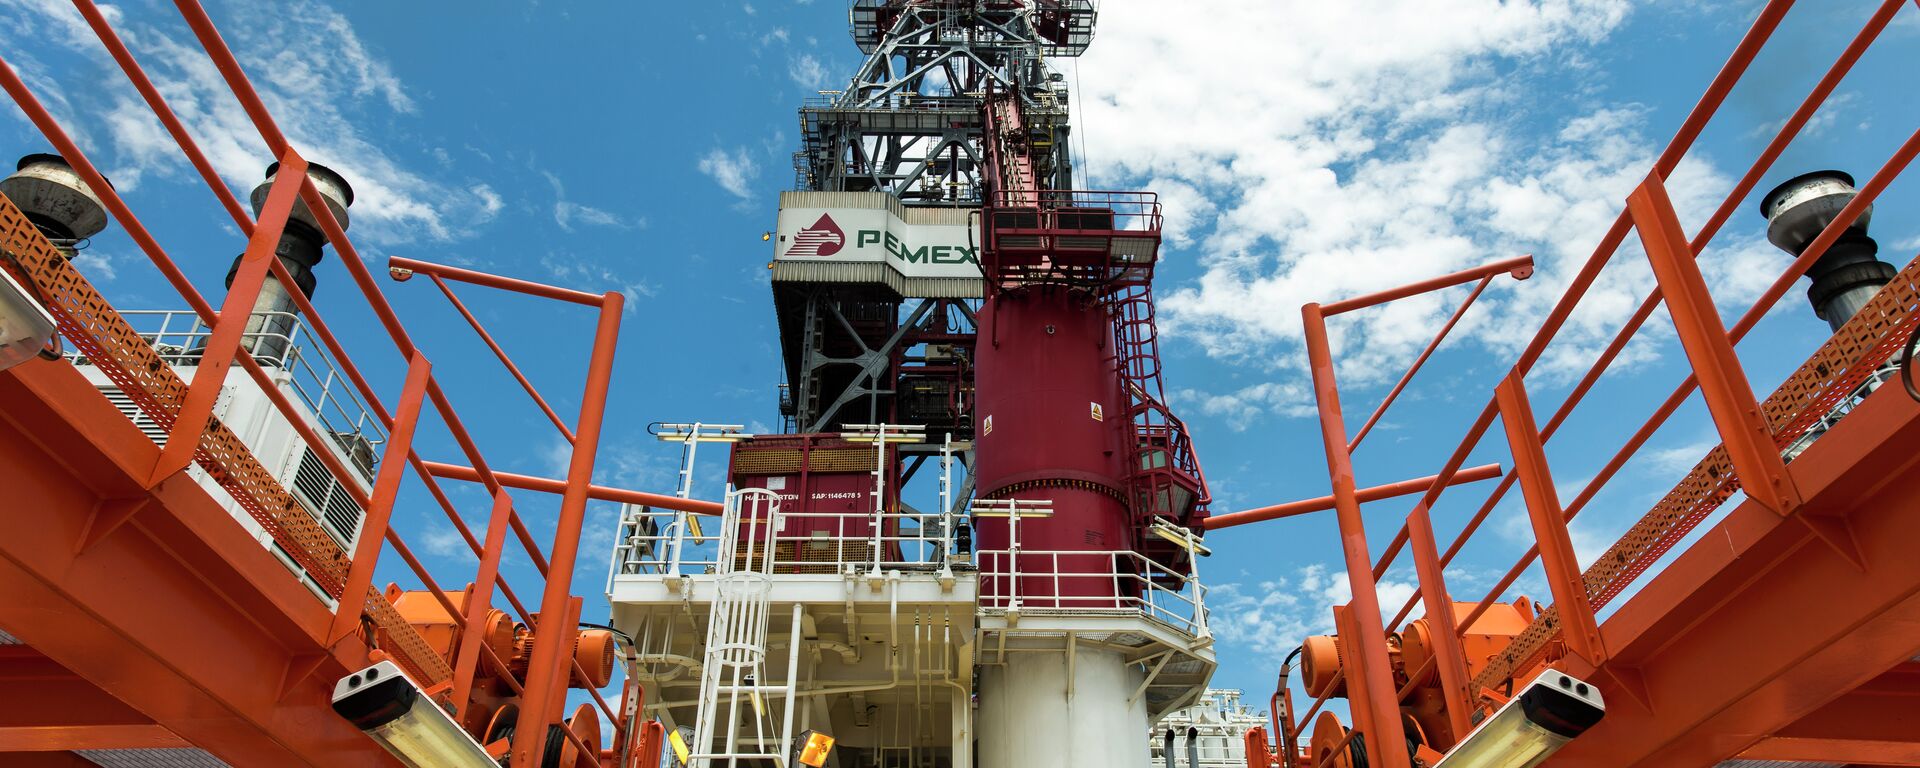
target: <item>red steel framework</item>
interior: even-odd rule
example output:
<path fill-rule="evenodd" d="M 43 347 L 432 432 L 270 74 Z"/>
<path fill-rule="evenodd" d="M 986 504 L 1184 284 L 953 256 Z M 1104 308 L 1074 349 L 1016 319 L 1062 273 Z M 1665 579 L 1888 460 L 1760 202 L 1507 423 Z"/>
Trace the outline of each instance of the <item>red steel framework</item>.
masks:
<path fill-rule="evenodd" d="M 1333 496 L 1212 518 L 1210 529 L 1335 508 L 1353 601 L 1336 609 L 1341 670 L 1302 717 L 1294 718 L 1289 692 L 1275 691 L 1276 731 L 1297 735 L 1336 694 L 1351 698 L 1355 728 L 1335 738 L 1315 738 L 1312 752 L 1267 751 L 1268 737 L 1249 738 L 1248 766 L 1349 766 L 1348 743 L 1364 736 L 1370 765 L 1407 768 L 1412 759 L 1395 745 L 1420 690 L 1430 691 L 1454 736 L 1420 756 L 1434 759 L 1545 664 L 1595 683 L 1610 702 L 1607 717 L 1548 761 L 1548 766 L 1704 766 L 1731 758 L 1892 765 L 1920 765 L 1920 623 L 1920 566 L 1906 549 L 1920 532 L 1920 404 L 1893 385 L 1868 396 L 1789 466 L 1781 450 L 1806 435 L 1875 370 L 1898 358 L 1920 319 L 1920 259 L 1909 265 L 1767 400 L 1757 400 L 1734 348 L 1920 152 L 1920 130 L 1901 144 L 1851 201 L 1730 329 L 1724 326 L 1695 260 L 1907 1 L 1884 0 L 1705 223 L 1689 239 L 1663 184 L 1793 6 L 1792 0 L 1768 3 L 1490 398 L 1437 475 L 1356 492 L 1351 459 L 1360 442 L 1490 280 L 1505 272 L 1526 278 L 1531 260 L 1508 260 L 1374 295 L 1302 308 Z M 1663 302 L 1693 371 L 1568 503 L 1560 503 L 1544 447 Z M 1325 323 L 1330 316 L 1469 282 L 1473 291 L 1352 439 L 1344 426 Z M 1566 528 L 1697 387 L 1722 440 L 1662 502 L 1583 572 Z M 1658 283 L 1551 415 L 1537 425 L 1524 379 L 1631 232 L 1638 235 Z M 1477 603 L 1454 603 L 1442 572 L 1517 482 L 1537 543 Z M 1463 463 L 1499 419 L 1515 464 L 1442 553 L 1429 515 L 1446 488 L 1468 479 Z M 1481 659 L 1460 647 L 1538 557 L 1554 602 L 1524 629 L 1502 638 L 1502 650 Z M 1361 502 L 1425 490 L 1377 562 L 1371 555 L 1360 513 Z M 1747 495 L 1712 531 L 1653 576 L 1604 622 L 1596 616 L 1722 504 L 1742 490 Z M 1377 585 L 1404 547 L 1412 551 L 1419 589 L 1390 621 L 1381 622 Z M 1418 602 L 1434 651 L 1419 668 L 1398 667 L 1388 633 L 1399 631 Z"/>
<path fill-rule="evenodd" d="M 560 722 L 568 683 L 592 678 L 573 657 L 580 600 L 570 594 L 587 501 L 595 497 L 712 515 L 718 504 L 590 485 L 624 301 L 620 293 L 593 294 L 396 257 L 389 262 L 395 280 L 427 274 L 572 447 L 564 480 L 495 474 L 374 277 L 305 171 L 307 163 L 281 132 L 205 12 L 195 0 L 175 3 L 281 167 L 257 222 L 247 215 L 98 8 L 89 0 L 73 3 L 249 242 L 232 286 L 217 313 L 1 56 L 0 83 L 212 333 L 191 383 L 181 381 L 9 202 L 0 197 L 0 241 L 16 274 L 46 296 L 64 339 L 108 373 L 168 435 L 156 448 L 66 362 L 33 361 L 0 374 L 0 483 L 13 501 L 0 510 L 0 623 L 25 644 L 0 647 L 0 680 L 7 680 L 9 706 L 0 707 L 0 753 L 54 755 L 67 750 L 196 746 L 236 765 L 385 765 L 394 760 L 328 707 L 334 681 L 380 658 L 392 658 L 438 701 L 464 707 L 480 674 L 501 681 L 518 697 L 518 732 L 543 734 Z M 391 436 L 369 494 L 363 492 L 240 341 L 254 300 L 267 276 L 296 285 L 273 251 L 297 199 L 304 201 L 406 365 L 405 382 L 391 411 L 306 296 L 290 289 L 301 316 Z M 590 307 L 597 317 L 579 415 L 566 425 L 447 284 L 459 282 Z M 354 552 L 333 545 L 212 413 L 220 388 L 234 362 L 254 380 L 366 514 Z M 393 506 L 409 466 L 479 561 L 467 590 L 444 590 L 391 525 Z M 433 651 L 373 581 L 379 559 L 390 546 L 461 632 L 452 659 Z M 339 604 L 333 611 L 312 596 L 183 472 L 194 463 L 209 472 Z M 481 637 L 495 589 L 533 633 L 531 656 L 520 676 Z M 638 727 L 639 689 L 629 684 L 619 713 L 593 690 L 594 704 L 615 726 L 615 747 L 658 752 L 660 726 Z M 513 506 L 508 487 L 556 493 L 562 498 L 552 541 L 544 550 Z M 480 482 L 493 500 L 483 543 L 469 529 L 435 476 Z M 426 463 L 411 444 L 429 402 L 471 466 Z M 532 612 L 499 570 L 510 530 L 543 581 Z M 512 744 L 511 766 L 540 766 L 547 740 L 529 737 Z M 569 754 L 598 765 L 602 747 L 563 727 Z"/>

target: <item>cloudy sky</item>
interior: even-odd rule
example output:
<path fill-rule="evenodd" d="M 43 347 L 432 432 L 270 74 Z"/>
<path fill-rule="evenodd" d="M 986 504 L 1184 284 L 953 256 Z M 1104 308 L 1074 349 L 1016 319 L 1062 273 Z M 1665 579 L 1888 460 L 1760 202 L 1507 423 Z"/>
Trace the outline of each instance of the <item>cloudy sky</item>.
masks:
<path fill-rule="evenodd" d="M 1165 199 L 1172 238 L 1158 278 L 1168 383 L 1194 431 L 1221 512 L 1325 494 L 1327 482 L 1302 363 L 1298 308 L 1516 254 L 1534 254 L 1540 270 L 1530 282 L 1497 281 L 1359 453 L 1359 481 L 1375 484 L 1435 472 L 1758 10 L 1757 0 L 1266 0 L 1107 0 L 1088 55 L 1058 64 L 1074 92 L 1075 132 L 1088 188 L 1153 188 Z M 677 453 L 645 435 L 651 420 L 776 424 L 777 346 L 760 233 L 773 227 L 776 193 L 791 186 L 798 101 L 844 82 L 859 62 L 836 0 L 676 3 L 419 4 L 301 0 L 271 4 L 212 1 L 209 9 L 288 135 L 310 158 L 343 172 L 357 190 L 352 233 L 366 258 L 404 255 L 629 296 L 601 479 L 646 490 L 671 491 Z M 204 291 L 213 295 L 243 240 L 67 2 L 0 0 L 4 53 Z M 1209 561 L 1224 684 L 1264 699 L 1280 659 L 1305 634 L 1331 628 L 1327 604 L 1347 598 L 1332 520 L 1322 515 L 1220 532 Z M 1820 0 L 1796 9 L 1669 183 L 1685 225 L 1698 228 L 1878 1 Z M 1869 176 L 1920 119 L 1911 91 L 1920 13 L 1908 6 L 1761 185 L 1826 166 Z M 563 442 L 431 290 L 415 283 L 385 286 L 496 463 L 506 469 L 558 475 Z M 231 189 L 244 194 L 272 159 L 169 3 L 129 0 L 106 10 Z M 1679 351 L 1659 314 L 1548 452 L 1569 498 L 1685 374 Z M 1462 288 L 1334 321 L 1349 420 L 1361 421 L 1461 298 Z M 574 413 L 592 318 L 582 312 L 469 290 L 465 296 L 564 414 Z M 1697 401 L 1688 404 L 1573 526 L 1582 556 L 1599 553 L 1716 441 Z M 1539 410 L 1552 409 L 1652 283 L 1637 246 L 1629 242 L 1528 380 Z M 1767 245 L 1750 197 L 1701 259 L 1725 314 L 1738 315 L 1788 261 Z M 1740 352 L 1763 393 L 1815 348 L 1826 332 L 1794 291 Z M 398 391 L 398 362 L 337 265 L 322 264 L 317 301 L 385 391 Z M 1531 542 L 1518 500 L 1503 504 L 1449 574 L 1457 598 L 1476 600 Z M 180 306 L 117 228 L 97 238 L 82 264 L 123 307 Z M 1875 226 L 1886 259 L 1903 265 L 1920 249 L 1919 188 L 1908 180 L 1884 194 Z M 447 575 L 471 569 L 457 536 L 414 489 L 397 523 Z M 614 510 L 595 508 L 577 577 L 589 595 L 603 582 Z M 0 110 L 0 145 L 22 155 L 48 144 L 16 110 Z M 1488 490 L 1461 488 L 1434 515 L 1449 540 Z M 1377 551 L 1407 511 L 1391 501 L 1368 508 Z M 1410 573 L 1396 569 L 1383 591 L 1394 605 L 1411 593 Z M 440 431 L 422 437 L 429 459 L 456 455 Z M 522 507 L 536 520 L 551 520 L 553 504 L 529 497 Z M 1473 463 L 1509 461 L 1497 435 Z M 478 492 L 456 495 L 471 519 L 485 516 Z M 1544 594 L 1533 574 L 1520 589 Z"/>

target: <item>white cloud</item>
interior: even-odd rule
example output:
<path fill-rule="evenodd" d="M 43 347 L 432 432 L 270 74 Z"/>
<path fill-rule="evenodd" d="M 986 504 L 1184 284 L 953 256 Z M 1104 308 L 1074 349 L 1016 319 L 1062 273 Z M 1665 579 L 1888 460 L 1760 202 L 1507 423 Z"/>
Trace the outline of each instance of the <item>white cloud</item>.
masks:
<path fill-rule="evenodd" d="M 472 187 L 468 190 L 480 201 L 480 216 L 487 221 L 493 218 L 504 206 L 503 200 L 489 185 L 480 184 Z"/>
<path fill-rule="evenodd" d="M 269 7 L 238 3 L 221 9 L 222 31 L 284 134 L 309 160 L 330 166 L 347 177 L 357 194 L 352 217 L 354 239 L 377 245 L 462 239 L 493 215 L 491 199 L 470 184 L 431 178 L 408 168 L 382 148 L 361 125 L 381 111 L 406 117 L 419 110 L 387 63 L 366 47 L 345 17 L 320 1 L 301 0 Z M 73 93 L 85 102 L 67 111 L 64 99 L 54 102 L 66 114 L 90 117 L 63 121 L 70 131 L 105 130 L 111 150 L 92 153 L 123 191 L 132 191 L 148 176 L 191 180 L 193 174 L 185 159 L 70 6 L 45 0 L 0 0 L 8 9 L 5 31 L 11 39 L 45 39 L 67 48 L 61 55 L 86 57 L 99 69 L 91 74 L 65 67 L 59 79 L 98 77 L 105 87 Z M 223 179 L 244 199 L 274 157 L 202 49 L 185 30 L 119 19 L 116 28 Z M 288 39 L 301 39 L 303 45 L 287 46 Z"/>
<path fill-rule="evenodd" d="M 758 176 L 758 165 L 745 147 L 737 147 L 730 152 L 721 148 L 714 148 L 701 158 L 698 164 L 699 170 L 710 177 L 726 191 L 744 201 L 753 195 L 752 184 Z"/>
<path fill-rule="evenodd" d="M 472 552 L 465 539 L 449 524 L 444 525 L 436 525 L 426 532 L 422 546 L 425 551 L 437 557 L 448 558 L 464 555 L 471 556 Z M 484 531 L 474 531 L 476 537 L 484 537 Z"/>
<path fill-rule="evenodd" d="M 540 259 L 541 266 L 546 269 L 553 278 L 565 284 L 592 292 L 615 290 L 625 295 L 629 301 L 638 298 L 656 296 L 656 290 L 652 284 L 643 279 L 635 279 L 612 269 L 602 260 L 581 258 L 577 256 L 548 254 Z M 630 303 L 626 310 L 633 311 L 635 306 Z M 554 449 L 559 450 L 565 448 L 564 444 Z M 560 466 L 564 469 L 565 461 L 561 460 Z"/>
<path fill-rule="evenodd" d="M 827 75 L 825 68 L 818 58 L 810 54 L 800 54 L 790 58 L 788 70 L 790 78 L 798 85 L 804 88 L 819 88 L 826 79 Z"/>
<path fill-rule="evenodd" d="M 96 283 L 113 282 L 117 277 L 116 258 L 93 249 L 87 249 L 80 252 L 71 262 L 90 281 Z"/>
<path fill-rule="evenodd" d="M 623 229 L 646 224 L 644 219 L 629 222 L 606 210 L 582 204 L 568 200 L 564 185 L 556 174 L 542 171 L 555 193 L 556 200 L 553 206 L 553 217 L 556 224 L 565 231 L 573 231 L 575 223 L 592 226 L 603 226 Z"/>
<path fill-rule="evenodd" d="M 1351 587 L 1343 571 L 1317 562 L 1297 569 L 1292 575 L 1250 583 L 1232 582 L 1215 585 L 1209 590 L 1210 627 L 1224 643 L 1241 646 L 1270 657 L 1281 658 L 1299 646 L 1308 635 L 1333 633 L 1332 607 L 1351 601 Z M 1415 584 L 1390 576 L 1377 585 L 1383 620 L 1389 619 L 1418 591 Z M 1419 604 L 1410 616 L 1422 616 Z"/>
<path fill-rule="evenodd" d="M 1162 329 L 1196 342 L 1212 356 L 1279 374 L 1276 386 L 1201 397 L 1202 411 L 1240 417 L 1278 409 L 1305 386 L 1298 308 L 1530 252 L 1540 266 L 1531 282 L 1497 282 L 1454 333 L 1506 357 L 1521 349 L 1650 167 L 1656 150 L 1643 106 L 1596 104 L 1587 96 L 1542 96 L 1535 77 L 1581 79 L 1581 54 L 1616 29 L 1629 9 L 1629 0 L 1456 0 L 1288 5 L 1198 0 L 1174 5 L 1137 4 L 1109 9 L 1085 63 L 1076 123 L 1100 174 L 1082 185 L 1099 188 L 1142 186 L 1164 194 L 1173 259 L 1192 253 L 1202 262 L 1198 279 L 1162 289 Z M 1463 287 L 1338 318 L 1331 330 L 1343 381 L 1362 384 L 1392 381 L 1466 292 Z M 1630 237 L 1537 368 L 1559 378 L 1582 370 L 1653 283 L 1636 240 Z M 1703 261 L 1725 309 L 1758 294 L 1770 250 L 1759 238 L 1721 239 Z M 1731 183 L 1711 166 L 1687 163 L 1668 182 L 1684 222 L 1697 226 Z M 1657 345 L 1635 344 L 1625 363 L 1657 356 Z M 1534 115 L 1514 120 L 1522 105 Z"/>
<path fill-rule="evenodd" d="M 1263 382 L 1226 393 L 1209 393 L 1193 389 L 1183 389 L 1176 392 L 1173 403 L 1177 407 L 1193 407 L 1203 414 L 1225 420 L 1233 431 L 1245 431 L 1261 414 L 1272 413 L 1289 417 L 1303 417 L 1318 413 L 1311 392 L 1301 382 Z"/>

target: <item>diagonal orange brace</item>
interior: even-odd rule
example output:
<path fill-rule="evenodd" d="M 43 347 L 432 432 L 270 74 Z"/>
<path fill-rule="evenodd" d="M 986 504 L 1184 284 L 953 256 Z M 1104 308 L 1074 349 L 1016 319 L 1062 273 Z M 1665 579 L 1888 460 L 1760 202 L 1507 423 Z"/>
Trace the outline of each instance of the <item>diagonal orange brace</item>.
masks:
<path fill-rule="evenodd" d="M 1628 197 L 1628 211 L 1641 239 L 1683 347 L 1695 371 L 1700 389 L 1747 496 L 1780 515 L 1792 514 L 1802 502 L 1742 368 L 1661 179 L 1653 173 Z"/>
<path fill-rule="evenodd" d="M 232 284 L 225 299 L 163 449 L 147 482 L 148 490 L 190 466 L 220 394 L 227 373 L 240 349 L 244 331 L 278 248 L 280 237 L 302 185 L 306 183 L 307 162 L 290 147 L 281 159 L 280 171 L 269 193 Z"/>
<path fill-rule="evenodd" d="M 411 452 L 432 367 L 426 357 L 416 350 L 410 358 L 408 371 L 392 429 L 379 467 L 346 582 L 327 637 L 329 647 L 351 634 L 360 624 L 379 555 L 387 534 L 394 504 L 407 464 L 405 457 Z"/>
<path fill-rule="evenodd" d="M 492 605 L 493 592 L 499 569 L 512 510 L 512 499 L 503 487 L 494 495 L 478 569 L 473 584 L 468 588 L 461 622 L 463 630 L 453 664 L 454 672 L 453 701 L 464 702 L 469 700 L 486 634 L 483 630 L 483 624 Z"/>
<path fill-rule="evenodd" d="M 1557 495 L 1531 406 L 1526 394 L 1521 373 L 1516 367 L 1496 386 L 1496 399 L 1514 460 L 1513 474 L 1518 477 L 1548 583 L 1561 622 L 1563 637 L 1569 649 L 1596 666 L 1605 661 L 1606 656 L 1592 606 L 1566 525 L 1565 514 Z"/>

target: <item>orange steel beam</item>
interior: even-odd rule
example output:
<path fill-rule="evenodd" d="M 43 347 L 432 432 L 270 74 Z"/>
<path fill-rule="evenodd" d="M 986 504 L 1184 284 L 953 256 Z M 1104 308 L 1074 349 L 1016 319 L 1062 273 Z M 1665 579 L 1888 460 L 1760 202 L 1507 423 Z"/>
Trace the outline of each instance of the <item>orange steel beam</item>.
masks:
<path fill-rule="evenodd" d="M 264 203 L 261 222 L 249 239 L 231 287 L 222 304 L 180 410 L 148 482 L 148 487 L 191 466 L 226 377 L 243 340 L 242 336 L 268 272 L 268 262 L 277 259 L 276 249 L 299 189 L 306 181 L 307 162 L 290 149 L 281 159 L 282 174 L 278 175 Z"/>
<path fill-rule="evenodd" d="M 159 725 L 150 724 L 108 724 L 29 726 L 0 726 L 0 757 L 9 752 L 58 752 L 80 750 L 155 749 L 184 748 L 193 746 Z M 16 765 L 5 760 L 0 760 L 0 764 Z"/>
<path fill-rule="evenodd" d="M 1562 637 L 1571 651 L 1586 659 L 1597 663 L 1605 658 L 1604 646 L 1571 541 L 1530 402 L 1527 397 L 1521 372 L 1515 369 L 1495 388 L 1500 414 L 1514 460 L 1525 504 L 1561 623 Z"/>
<path fill-rule="evenodd" d="M 1455 611 L 1445 585 L 1444 567 L 1440 562 L 1427 504 L 1417 504 L 1407 520 L 1411 552 L 1415 562 L 1419 595 L 1423 600 L 1432 630 L 1433 654 L 1428 663 L 1437 663 L 1444 707 L 1455 743 L 1471 730 L 1468 683 L 1471 679 L 1462 649 Z M 1422 676 L 1416 672 L 1410 676 L 1409 685 Z"/>
<path fill-rule="evenodd" d="M 1911 543 L 1920 537 L 1920 407 L 1895 386 L 1877 391 L 1794 461 L 1790 469 L 1808 504 L 1830 512 L 1858 546 L 1859 564 L 1824 545 L 1798 517 L 1783 517 L 1749 499 L 1700 539 L 1705 542 L 1682 553 L 1601 626 L 1611 657 L 1597 668 L 1573 659 L 1566 672 L 1596 680 L 1613 705 L 1601 723 L 1557 754 L 1550 765 L 1560 768 L 1616 768 L 1712 764 L 1760 744 L 1913 658 L 1920 650 L 1920 559 L 1912 556 Z"/>
<path fill-rule="evenodd" d="M 410 454 L 424 399 L 426 385 L 432 366 L 425 356 L 415 351 L 410 361 L 396 419 L 384 450 L 392 460 L 381 461 L 364 517 L 341 600 L 327 637 L 329 643 L 346 636 L 360 625 L 365 608 L 363 596 L 369 592 L 382 545 L 387 537 L 394 504 L 407 467 L 398 457 Z M 484 580 L 490 588 L 492 578 Z"/>
<path fill-rule="evenodd" d="M 1872 765 L 1920 765 L 1920 674 L 1911 669 L 1919 665 L 1908 663 L 1825 705 L 1740 754 L 1743 759 L 1790 761 L 1796 760 L 1858 763 Z"/>
<path fill-rule="evenodd" d="M 97 749 L 186 747 L 191 745 L 142 714 L 30 647 L 22 645 L 0 646 L 0 713 L 0 752 L 34 752 Z"/>
<path fill-rule="evenodd" d="M 1315 498 L 1209 517 L 1202 522 L 1202 527 L 1208 531 L 1331 509 L 1335 506 L 1334 496 L 1324 496 Z M 1436 475 L 1361 489 L 1355 492 L 1357 502 L 1366 503 L 1427 491 L 1442 477 Z M 1448 478 L 1447 485 L 1456 485 L 1501 477 L 1502 467 L 1498 464 L 1489 464 L 1460 470 Z"/>
<path fill-rule="evenodd" d="M 603 420 L 624 303 L 624 295 L 612 291 L 603 295 L 577 425 L 577 441 L 573 444 L 550 556 L 551 564 L 542 598 L 541 617 L 567 616 L 564 626 L 554 627 L 549 619 L 538 627 L 524 684 L 517 729 L 522 734 L 543 734 L 548 724 L 558 722 L 571 669 L 567 667 L 578 629 L 579 601 L 571 596 L 571 581 L 582 534 L 591 481 Z M 546 739 L 519 739 L 513 747 L 510 765 L 514 768 L 534 768 L 541 765 Z"/>
<path fill-rule="evenodd" d="M 1663 294 L 1679 338 L 1693 368 L 1703 396 L 1747 494 L 1784 516 L 1798 509 L 1800 499 L 1758 405 L 1660 177 L 1652 174 L 1628 198 L 1628 208 Z"/>
<path fill-rule="evenodd" d="M 1345 612 L 1354 631 L 1350 635 L 1358 653 L 1348 656 L 1350 667 L 1360 669 L 1359 680 L 1349 679 L 1347 688 L 1357 725 L 1383 768 L 1411 768 L 1408 756 L 1400 749 L 1379 747 L 1382 743 L 1401 744 L 1399 712 L 1370 554 L 1356 492 L 1351 460 L 1322 305 L 1311 303 L 1302 308 L 1305 336 L 1323 443 L 1352 598 Z"/>
<path fill-rule="evenodd" d="M 0 509 L 0 621 L 0 625 L 49 658 L 174 734 L 234 765 L 394 765 L 386 752 L 330 710 L 332 683 L 363 663 L 369 648 L 355 635 L 330 648 L 324 641 L 332 614 L 193 479 L 174 475 L 145 492 L 142 487 L 160 451 L 69 364 L 34 360 L 0 375 L 0 484 L 9 499 Z M 105 514 L 117 500 L 149 498 L 120 522 Z"/>
<path fill-rule="evenodd" d="M 721 515 L 723 507 L 720 503 L 595 485 L 590 485 L 587 498 L 604 501 L 628 503 L 705 515 Z M 491 473 L 503 486 L 550 493 L 562 493 L 567 484 L 560 480 L 495 471 Z M 481 483 L 481 473 L 470 467 L 429 461 L 423 463 L 428 472 L 438 477 Z"/>

